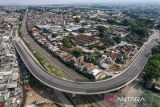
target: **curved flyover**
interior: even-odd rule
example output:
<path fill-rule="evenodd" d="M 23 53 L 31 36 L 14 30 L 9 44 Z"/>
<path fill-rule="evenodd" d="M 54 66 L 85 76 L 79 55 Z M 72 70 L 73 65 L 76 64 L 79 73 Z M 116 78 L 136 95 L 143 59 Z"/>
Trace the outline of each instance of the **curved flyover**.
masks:
<path fill-rule="evenodd" d="M 121 74 L 114 78 L 107 80 L 96 82 L 80 82 L 65 80 L 59 78 L 49 74 L 37 63 L 23 46 L 20 42 L 16 42 L 15 40 L 15 46 L 17 51 L 25 64 L 32 74 L 40 81 L 46 85 L 57 90 L 58 90 L 69 93 L 78 94 L 99 94 L 114 91 L 119 89 L 123 87 L 131 82 L 139 75 L 143 68 L 149 57 L 148 53 L 150 53 L 152 47 L 156 45 L 156 40 L 157 39 L 153 38 L 152 39 L 144 48 L 139 54 L 129 67 L 125 70 L 125 72 Z"/>

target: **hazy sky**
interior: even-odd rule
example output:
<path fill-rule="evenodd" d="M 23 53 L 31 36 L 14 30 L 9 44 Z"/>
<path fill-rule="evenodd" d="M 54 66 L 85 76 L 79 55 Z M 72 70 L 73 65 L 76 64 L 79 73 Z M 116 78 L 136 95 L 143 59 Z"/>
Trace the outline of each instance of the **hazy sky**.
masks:
<path fill-rule="evenodd" d="M 149 3 L 160 3 L 160 0 L 0 0 L 0 4 L 56 4 L 71 3 L 138 3 L 142 2 Z"/>

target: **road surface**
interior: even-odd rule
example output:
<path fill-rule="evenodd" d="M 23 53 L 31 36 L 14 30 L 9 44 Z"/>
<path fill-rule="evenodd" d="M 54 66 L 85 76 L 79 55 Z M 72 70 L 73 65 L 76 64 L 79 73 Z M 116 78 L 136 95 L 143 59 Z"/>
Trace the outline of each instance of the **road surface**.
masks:
<path fill-rule="evenodd" d="M 73 68 L 68 67 L 56 58 L 54 57 L 43 48 L 35 42 L 33 38 L 29 35 L 27 30 L 26 27 L 26 20 L 27 14 L 25 14 L 22 24 L 22 31 L 25 39 L 30 45 L 33 50 L 38 52 L 46 59 L 47 59 L 48 62 L 57 69 L 61 70 L 68 78 L 66 79 L 77 80 L 88 80 L 87 78 L 82 75 L 79 74 L 72 69 Z"/>
<path fill-rule="evenodd" d="M 154 34 L 147 44 L 144 45 L 142 50 L 141 51 L 129 67 L 121 74 L 114 78 L 97 82 L 79 82 L 67 80 L 64 80 L 62 79 L 49 74 L 49 73 L 42 68 L 41 67 L 41 66 L 37 64 L 20 42 L 15 41 L 15 46 L 22 59 L 32 74 L 40 81 L 50 87 L 64 92 L 78 94 L 99 94 L 114 91 L 119 89 L 123 87 L 131 82 L 139 75 L 147 61 L 149 57 L 148 53 L 150 53 L 152 48 L 157 44 L 156 39 L 159 33 L 155 31 Z"/>

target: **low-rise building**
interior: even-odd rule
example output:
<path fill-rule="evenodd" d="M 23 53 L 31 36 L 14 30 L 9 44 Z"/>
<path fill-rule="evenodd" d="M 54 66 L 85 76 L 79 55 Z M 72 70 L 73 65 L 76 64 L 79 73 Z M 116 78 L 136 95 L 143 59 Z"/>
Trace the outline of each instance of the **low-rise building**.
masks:
<path fill-rule="evenodd" d="M 92 36 L 85 35 L 81 34 L 79 34 L 76 38 L 77 43 L 84 46 L 84 45 L 88 45 L 94 42 L 94 40 Z"/>

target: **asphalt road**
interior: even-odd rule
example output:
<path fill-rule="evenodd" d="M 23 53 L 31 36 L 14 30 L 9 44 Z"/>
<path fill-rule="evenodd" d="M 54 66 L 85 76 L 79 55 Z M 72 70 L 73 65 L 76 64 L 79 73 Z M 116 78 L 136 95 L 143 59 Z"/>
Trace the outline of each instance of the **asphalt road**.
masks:
<path fill-rule="evenodd" d="M 156 32 L 153 37 L 148 44 L 145 45 L 144 48 L 135 59 L 131 65 L 126 69 L 126 71 L 114 78 L 107 80 L 96 82 L 80 82 L 64 80 L 57 77 L 53 76 L 48 73 L 37 64 L 30 55 L 24 48 L 20 42 L 15 42 L 15 46 L 22 59 L 32 74 L 39 80 L 43 83 L 50 87 L 64 92 L 78 94 L 97 94 L 109 92 L 119 89 L 123 87 L 131 82 L 139 75 L 147 61 L 149 57 L 148 53 L 150 53 L 152 47 L 153 47 L 157 44 L 156 41 L 156 36 L 159 34 Z"/>
<path fill-rule="evenodd" d="M 22 29 L 23 27 L 22 31 L 24 35 L 26 41 L 29 42 L 30 45 L 33 50 L 39 52 L 46 60 L 47 58 L 47 60 L 51 65 L 60 70 L 64 72 L 63 73 L 69 78 L 66 79 L 77 80 L 88 80 L 87 78 L 80 74 L 79 74 L 72 69 L 72 68 L 65 66 L 65 64 L 64 64 L 56 58 L 54 57 L 43 48 L 35 42 L 33 38 L 28 34 L 26 27 L 26 16 L 27 18 L 26 14 L 27 15 L 26 13 L 22 24 Z"/>

